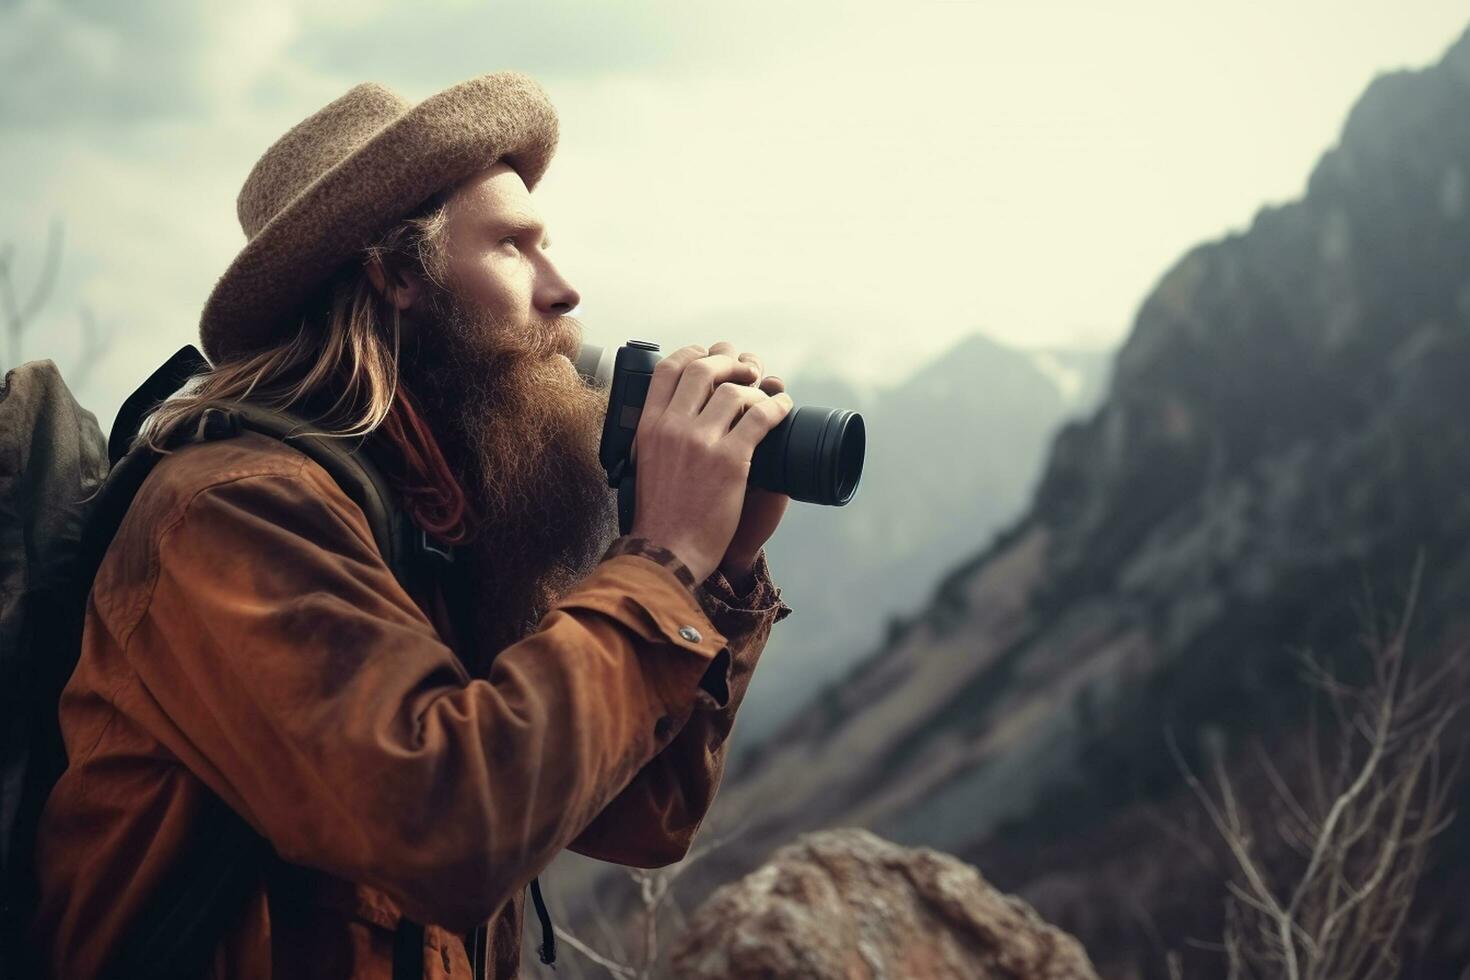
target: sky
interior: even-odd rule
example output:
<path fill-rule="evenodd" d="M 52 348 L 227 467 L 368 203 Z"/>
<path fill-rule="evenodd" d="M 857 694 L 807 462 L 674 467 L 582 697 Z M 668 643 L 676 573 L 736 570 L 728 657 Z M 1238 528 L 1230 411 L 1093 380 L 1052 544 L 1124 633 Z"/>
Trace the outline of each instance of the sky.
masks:
<path fill-rule="evenodd" d="M 207 2 L 200 0 L 0 1 L 0 243 L 13 245 L 12 271 L 22 293 L 38 274 L 52 223 L 64 226 L 60 280 L 25 339 L 24 358 L 52 356 L 65 372 L 77 361 L 81 316 L 90 315 L 111 345 L 80 393 L 105 426 L 126 394 L 180 345 L 197 341 L 198 314 L 214 283 L 243 244 L 234 201 L 254 161 L 287 129 L 361 81 L 381 81 L 414 102 L 481 72 L 521 69 L 540 81 L 561 114 L 560 149 L 535 198 L 554 238 L 551 255 L 579 291 L 588 341 L 650 338 L 670 347 L 726 339 L 762 355 L 771 374 L 838 374 L 862 386 L 892 383 L 976 330 L 1016 346 L 1106 348 L 1122 341 L 1141 301 L 1169 265 L 1191 245 L 1246 228 L 1259 208 L 1300 196 L 1317 156 L 1334 144 L 1352 103 L 1377 73 L 1432 64 L 1470 24 L 1464 0 L 1239 0 L 1235 2 L 994 0 L 744 0 L 717 4 L 703 0 L 451 0 L 392 4 L 378 0 Z"/>

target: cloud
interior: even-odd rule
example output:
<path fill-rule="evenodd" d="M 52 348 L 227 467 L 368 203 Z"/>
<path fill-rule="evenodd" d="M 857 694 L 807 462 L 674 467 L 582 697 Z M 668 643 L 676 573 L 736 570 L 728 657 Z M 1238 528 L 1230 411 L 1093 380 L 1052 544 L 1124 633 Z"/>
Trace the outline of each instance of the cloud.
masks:
<path fill-rule="evenodd" d="M 749 20 L 750 8 L 657 0 L 645 3 L 591 3 L 584 0 L 449 0 L 433 5 L 341 0 L 304 4 L 281 0 L 254 0 L 247 4 L 203 3 L 191 0 L 15 0 L 0 7 L 0 126 L 50 128 L 59 124 L 124 125 L 143 119 L 209 116 L 224 107 L 299 105 L 301 80 L 322 76 L 350 83 L 371 77 L 412 90 L 434 90 L 486 71 L 517 68 L 541 77 L 644 73 L 682 68 L 701 71 L 735 55 L 740 46 L 730 43 Z"/>
<path fill-rule="evenodd" d="M 108 0 L 19 0 L 0 9 L 0 73 L 8 81 L 0 91 L 0 126 L 47 128 L 69 123 L 112 125 L 159 117 L 202 116 L 222 103 L 231 104 L 272 68 L 282 47 L 296 30 L 297 21 L 288 4 L 274 0 L 237 6 L 175 0 L 119 3 Z"/>
<path fill-rule="evenodd" d="M 694 5 L 650 3 L 578 3 L 571 0 L 541 0 L 537 2 L 451 3 L 431 10 L 422 4 L 401 4 L 384 10 L 382 16 L 347 26 L 322 23 L 320 31 L 300 37 L 290 53 L 310 68 L 347 76 L 386 77 L 404 83 L 421 84 L 427 78 L 444 85 L 492 70 L 514 69 L 540 76 L 551 74 L 594 74 L 656 70 L 667 65 L 676 56 L 678 10 Z"/>
<path fill-rule="evenodd" d="M 521 70 L 540 78 L 685 77 L 737 70 L 751 72 L 815 37 L 838 37 L 861 4 L 824 0 L 795 4 L 772 0 L 744 0 L 720 3 L 685 0 L 639 0 L 635 2 L 591 2 L 584 0 L 451 0 L 435 4 L 400 4 L 384 7 L 379 14 L 346 26 L 332 17 L 318 16 L 292 49 L 292 56 L 311 69 L 345 76 L 383 78 L 393 83 L 420 84 L 432 79 L 436 88 L 491 70 Z"/>

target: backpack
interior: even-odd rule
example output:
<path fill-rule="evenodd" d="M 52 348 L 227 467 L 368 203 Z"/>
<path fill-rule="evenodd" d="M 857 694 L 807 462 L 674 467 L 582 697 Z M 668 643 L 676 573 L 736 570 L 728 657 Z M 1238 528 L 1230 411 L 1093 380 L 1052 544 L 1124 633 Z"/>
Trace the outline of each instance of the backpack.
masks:
<path fill-rule="evenodd" d="M 86 602 L 95 574 L 136 493 L 163 455 L 145 447 L 129 448 L 146 414 L 209 364 L 193 346 L 185 346 L 154 372 L 121 406 L 109 440 L 104 440 L 94 415 L 77 404 L 51 360 L 30 362 L 8 372 L 0 389 L 0 511 L 7 519 L 0 527 L 0 878 L 0 980 L 18 980 L 41 975 L 39 952 L 31 948 L 27 931 L 37 896 L 33 853 L 37 826 L 45 799 L 67 764 L 57 717 L 60 694 L 78 660 Z M 201 974 L 222 935 L 242 908 L 267 861 L 278 860 L 267 842 L 216 797 L 197 823 L 201 833 L 153 896 L 118 957 L 116 971 L 127 977 L 192 977 Z M 407 591 L 425 583 L 453 562 L 453 552 L 414 526 L 364 445 L 312 434 L 311 425 L 296 415 L 239 402 L 227 408 L 209 408 L 169 446 L 228 438 L 248 429 L 283 440 L 323 467 L 365 514 L 383 558 Z M 394 941 L 394 979 L 421 976 L 422 926 L 404 919 Z M 536 880 L 531 889 L 543 930 L 542 961 L 554 960 L 554 936 Z"/>

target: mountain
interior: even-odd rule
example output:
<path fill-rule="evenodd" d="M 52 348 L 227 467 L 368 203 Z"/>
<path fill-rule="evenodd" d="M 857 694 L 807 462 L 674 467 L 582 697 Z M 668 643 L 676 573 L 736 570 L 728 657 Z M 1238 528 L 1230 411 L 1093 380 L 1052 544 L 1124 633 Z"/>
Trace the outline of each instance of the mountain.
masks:
<path fill-rule="evenodd" d="M 787 385 L 799 404 L 849 408 L 863 413 L 868 439 L 863 479 L 853 501 L 841 508 L 793 505 L 768 547 L 772 571 L 794 613 L 774 632 L 741 713 L 741 752 L 757 743 L 825 684 L 842 675 L 883 638 L 886 623 L 921 606 L 943 571 L 984 546 L 1023 510 L 1041 472 L 1050 439 L 1065 421 L 1096 406 L 1107 368 L 1107 355 L 1086 351 L 1017 349 L 974 333 L 901 381 L 867 394 L 834 377 L 794 378 Z"/>
<path fill-rule="evenodd" d="M 1060 432 L 1028 508 L 991 546 L 952 567 L 919 613 L 894 624 L 886 640 L 727 776 L 711 826 L 742 825 L 740 836 L 679 879 L 685 901 L 753 866 L 776 846 L 817 827 L 860 825 L 900 843 L 951 850 L 1083 941 L 1104 977 L 1163 976 L 1166 949 L 1185 949 L 1191 977 L 1223 975 L 1222 957 L 1185 946 L 1188 937 L 1218 938 L 1223 870 L 1178 843 L 1179 828 L 1198 824 L 1198 811 L 1164 746 L 1167 729 L 1195 761 L 1207 742 L 1224 746 L 1232 767 L 1245 767 L 1254 746 L 1289 761 L 1309 729 L 1294 649 L 1307 647 L 1331 658 L 1355 646 L 1365 586 L 1391 612 L 1419 555 L 1426 573 L 1412 642 L 1428 658 L 1470 631 L 1470 260 L 1470 32 L 1434 66 L 1380 76 L 1366 89 L 1297 201 L 1259 211 L 1247 230 L 1191 249 L 1166 272 L 1141 307 L 1098 411 Z M 1470 953 L 1463 911 L 1470 884 L 1470 817 L 1462 817 L 1440 841 L 1414 919 L 1418 976 L 1456 975 Z M 915 511 L 946 486 L 939 471 L 990 451 L 966 418 L 954 417 L 945 431 L 954 455 L 925 455 L 912 484 Z"/>

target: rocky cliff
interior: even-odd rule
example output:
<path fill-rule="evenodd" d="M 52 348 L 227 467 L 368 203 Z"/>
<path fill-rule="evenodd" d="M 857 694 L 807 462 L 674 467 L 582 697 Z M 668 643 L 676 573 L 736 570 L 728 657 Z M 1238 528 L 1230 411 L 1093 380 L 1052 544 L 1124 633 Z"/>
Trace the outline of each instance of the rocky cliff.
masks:
<path fill-rule="evenodd" d="M 1425 556 L 1425 593 L 1414 642 L 1431 652 L 1465 629 L 1470 605 L 1470 307 L 1470 33 L 1432 67 L 1377 77 L 1351 111 L 1337 144 L 1320 159 L 1300 200 L 1260 211 L 1245 231 L 1192 249 L 1167 271 L 1141 307 L 1100 410 L 1060 433 L 1028 513 L 987 552 L 952 569 L 921 613 L 898 625 L 855 671 L 828 689 L 724 784 L 716 819 L 746 825 L 741 842 L 706 860 L 706 882 L 734 876 L 801 831 L 840 824 L 864 825 L 894 840 L 957 852 L 1083 941 L 1105 976 L 1162 976 L 1165 949 L 1218 934 L 1220 870 L 1188 844 L 1195 811 L 1163 746 L 1166 728 L 1193 754 L 1206 733 L 1238 755 L 1256 741 L 1286 757 L 1305 720 L 1293 648 L 1310 647 L 1329 655 L 1351 644 L 1367 584 L 1380 604 L 1397 603 L 1416 555 Z M 1417 914 L 1425 972 L 1470 956 L 1470 938 L 1450 913 L 1465 904 L 1470 834 L 1464 819 L 1447 835 Z M 989 447 L 958 432 L 959 451 L 983 458 Z M 1211 975 L 1219 960 L 1200 953 L 1190 975 Z"/>

